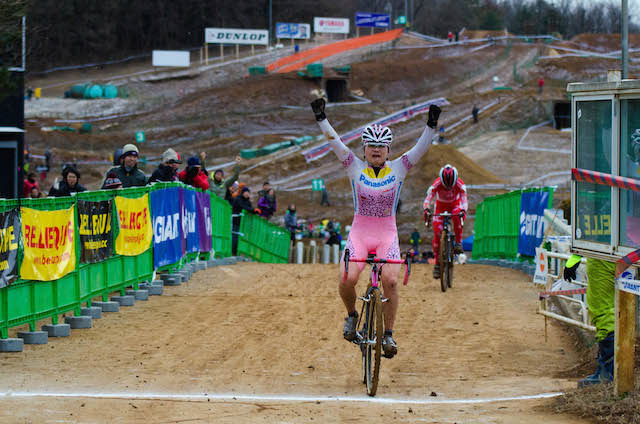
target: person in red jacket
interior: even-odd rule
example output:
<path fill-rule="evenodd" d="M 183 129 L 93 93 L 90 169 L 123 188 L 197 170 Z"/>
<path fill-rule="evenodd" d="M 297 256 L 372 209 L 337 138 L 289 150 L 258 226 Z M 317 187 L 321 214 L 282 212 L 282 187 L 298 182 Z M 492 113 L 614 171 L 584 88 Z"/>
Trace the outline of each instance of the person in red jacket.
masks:
<path fill-rule="evenodd" d="M 208 176 L 202 171 L 200 159 L 196 157 L 190 157 L 187 162 L 187 168 L 181 172 L 180 172 L 179 176 L 180 180 L 184 183 L 203 190 L 207 190 L 209 186 Z"/>
<path fill-rule="evenodd" d="M 34 187 L 38 189 L 39 191 L 39 186 L 37 181 L 36 178 L 36 174 L 33 172 L 29 172 L 26 179 L 24 179 L 23 184 L 23 197 L 28 199 L 31 195 L 31 191 Z"/>
<path fill-rule="evenodd" d="M 454 247 L 454 251 L 457 255 L 463 252 L 461 241 L 462 237 L 463 227 L 462 221 L 466 215 L 468 207 L 466 187 L 463 181 L 459 178 L 457 169 L 447 163 L 440 171 L 439 176 L 429 188 L 424 203 L 424 216 L 425 222 L 430 223 L 432 219 L 435 204 L 435 215 L 445 212 L 452 213 L 452 220 L 456 242 Z M 433 273 L 434 278 L 440 278 L 439 256 L 440 248 L 440 238 L 443 227 L 443 218 L 436 216 L 433 220 L 434 238 L 432 244 L 436 262 Z"/>

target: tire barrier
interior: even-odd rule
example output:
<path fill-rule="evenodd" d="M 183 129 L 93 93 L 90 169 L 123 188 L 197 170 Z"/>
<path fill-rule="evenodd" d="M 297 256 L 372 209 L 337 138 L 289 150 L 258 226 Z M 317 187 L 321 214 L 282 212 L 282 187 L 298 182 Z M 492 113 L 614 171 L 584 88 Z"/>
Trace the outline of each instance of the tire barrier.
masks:
<path fill-rule="evenodd" d="M 212 194 L 178 183 L 157 183 L 146 187 L 79 193 L 72 197 L 29 199 L 0 199 L 0 339 L 7 339 L 9 328 L 27 324 L 31 333 L 36 332 L 36 321 L 51 318 L 51 325 L 44 326 L 50 337 L 63 336 L 68 332 L 59 321 L 60 315 L 74 312 L 64 320 L 73 328 L 90 328 L 90 322 L 103 312 L 111 312 L 162 293 L 162 280 L 159 285 L 155 280 L 156 272 L 166 285 L 179 285 L 195 271 L 211 266 L 236 263 L 239 259 L 231 257 L 231 208 L 227 202 Z M 241 226 L 245 234 L 239 242 L 239 254 L 258 261 L 287 263 L 290 233 L 256 216 L 242 217 Z M 5 342 L 0 348 L 16 349 L 15 343 Z M 166 204 L 162 209 L 151 208 L 156 201 Z M 40 340 L 37 335 L 26 335 L 31 340 Z"/>

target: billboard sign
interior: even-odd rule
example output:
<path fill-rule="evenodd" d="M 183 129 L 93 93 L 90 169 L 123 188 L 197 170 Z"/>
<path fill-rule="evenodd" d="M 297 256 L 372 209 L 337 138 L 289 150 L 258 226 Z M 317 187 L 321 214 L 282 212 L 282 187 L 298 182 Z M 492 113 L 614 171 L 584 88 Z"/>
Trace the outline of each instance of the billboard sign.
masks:
<path fill-rule="evenodd" d="M 283 23 L 276 23 L 276 38 L 291 39 L 309 39 L 311 30 L 310 29 L 310 24 Z"/>
<path fill-rule="evenodd" d="M 386 14 L 369 13 L 365 13 L 357 12 L 355 16 L 355 20 L 356 26 L 361 27 L 389 28 L 391 23 L 390 15 Z"/>
<path fill-rule="evenodd" d="M 236 44 L 253 45 L 269 45 L 269 30 L 251 30 L 235 29 L 213 28 L 205 28 L 205 43 L 212 43 Z"/>
<path fill-rule="evenodd" d="M 339 33 L 348 34 L 350 29 L 349 27 L 350 25 L 349 19 L 337 18 L 318 17 L 314 17 L 314 32 L 319 33 Z"/>
<path fill-rule="evenodd" d="M 190 67 L 190 55 L 189 51 L 180 51 L 158 50 L 153 50 L 152 55 L 152 66 L 175 67 Z"/>

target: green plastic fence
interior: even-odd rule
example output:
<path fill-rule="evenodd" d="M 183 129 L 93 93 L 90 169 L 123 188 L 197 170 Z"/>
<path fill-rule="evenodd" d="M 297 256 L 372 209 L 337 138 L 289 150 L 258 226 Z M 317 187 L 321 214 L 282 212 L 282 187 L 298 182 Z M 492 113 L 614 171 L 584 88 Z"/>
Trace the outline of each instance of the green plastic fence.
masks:
<path fill-rule="evenodd" d="M 260 262 L 277 263 L 287 263 L 289 259 L 289 255 L 290 233 L 283 228 L 270 223 L 256 215 L 244 214 L 240 223 L 240 231 L 241 235 L 238 240 L 238 255 L 249 257 Z"/>
<path fill-rule="evenodd" d="M 477 206 L 474 226 L 475 232 L 473 247 L 473 259 L 503 259 L 518 260 L 518 246 L 520 225 L 521 199 L 522 193 L 531 192 L 549 192 L 549 199 L 548 208 L 552 207 L 554 189 L 546 187 L 541 189 L 529 189 L 515 191 L 487 198 Z"/>
<path fill-rule="evenodd" d="M 138 288 L 139 282 L 152 279 L 154 271 L 153 247 L 138 256 L 123 256 L 115 254 L 103 262 L 88 264 L 80 263 L 80 249 L 77 224 L 76 227 L 76 270 L 57 280 L 45 281 L 19 280 L 0 290 L 0 338 L 7 338 L 9 328 L 28 324 L 31 331 L 35 331 L 37 321 L 51 318 L 52 324 L 57 324 L 60 315 L 71 311 L 80 316 L 81 307 L 96 298 L 107 300 L 110 293 L 119 292 L 123 295 L 127 287 Z M 254 215 L 242 220 L 246 235 L 242 240 L 240 253 L 262 262 L 287 262 L 289 234 L 284 230 Z M 112 199 L 116 196 L 136 198 L 155 190 L 173 186 L 184 186 L 180 183 L 164 183 L 146 187 L 78 193 L 75 197 L 10 200 L 0 199 L 0 213 L 22 206 L 40 210 L 55 210 L 68 209 L 78 200 L 99 201 Z M 224 200 L 210 193 L 213 237 L 212 244 L 216 257 L 226 257 L 231 255 L 231 206 Z M 185 256 L 179 263 L 166 267 L 173 270 L 199 257 L 196 252 Z M 117 213 L 113 202 L 112 223 L 114 242 L 118 232 Z M 23 247 L 21 239 L 18 254 L 18 268 L 23 256 Z M 210 254 L 206 253 L 200 256 L 208 259 Z M 77 206 L 75 211 L 77 223 Z"/>

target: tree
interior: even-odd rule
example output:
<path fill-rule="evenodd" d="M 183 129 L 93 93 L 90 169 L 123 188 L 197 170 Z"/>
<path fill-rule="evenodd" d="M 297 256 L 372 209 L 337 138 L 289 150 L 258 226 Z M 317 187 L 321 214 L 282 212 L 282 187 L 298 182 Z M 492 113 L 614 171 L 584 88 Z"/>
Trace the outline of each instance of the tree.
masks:
<path fill-rule="evenodd" d="M 21 17 L 25 15 L 26 11 L 26 0 L 3 0 L 0 4 L 0 100 L 14 90 L 15 86 L 8 68 L 18 66 L 21 62 L 22 49 L 21 48 L 22 35 L 21 24 Z"/>

